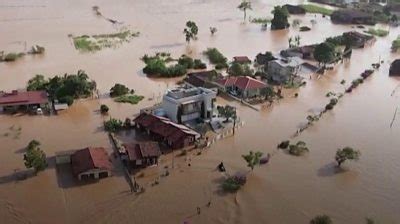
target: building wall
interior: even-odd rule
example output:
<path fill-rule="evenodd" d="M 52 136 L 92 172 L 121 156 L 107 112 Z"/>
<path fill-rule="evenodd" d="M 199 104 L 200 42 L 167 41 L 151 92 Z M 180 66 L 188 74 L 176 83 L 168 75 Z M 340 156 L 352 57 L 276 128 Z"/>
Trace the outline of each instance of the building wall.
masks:
<path fill-rule="evenodd" d="M 89 170 L 85 172 L 79 174 L 78 177 L 79 180 L 82 180 L 82 177 L 86 175 L 90 177 L 91 175 L 94 176 L 95 179 L 99 179 L 100 173 L 107 173 L 108 176 L 111 176 L 111 172 L 107 170 L 97 169 L 91 169 L 93 170 Z"/>

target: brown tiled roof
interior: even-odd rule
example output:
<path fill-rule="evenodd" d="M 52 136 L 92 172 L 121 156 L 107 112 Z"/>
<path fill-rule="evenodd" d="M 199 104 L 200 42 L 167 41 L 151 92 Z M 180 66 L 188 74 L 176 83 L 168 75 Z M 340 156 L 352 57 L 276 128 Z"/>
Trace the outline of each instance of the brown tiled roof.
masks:
<path fill-rule="evenodd" d="M 198 136 L 199 134 L 191 129 L 183 125 L 175 123 L 166 118 L 157 116 L 151 114 L 143 113 L 133 120 L 136 122 L 136 123 L 146 128 L 152 132 L 157 134 L 171 141 L 175 141 L 176 139 L 177 138 L 171 136 L 177 136 L 177 133 L 180 133 L 181 136 L 188 135 L 194 136 Z"/>
<path fill-rule="evenodd" d="M 0 105 L 4 106 L 25 105 L 40 104 L 47 103 L 48 101 L 48 97 L 46 92 L 44 91 L 29 91 L 25 92 L 13 91 L 10 93 L 1 93 L 0 91 Z"/>
<path fill-rule="evenodd" d="M 251 60 L 246 56 L 235 56 L 234 58 L 233 56 L 234 62 L 243 63 L 251 63 Z"/>
<path fill-rule="evenodd" d="M 125 148 L 127 151 L 129 159 L 130 160 L 132 161 L 149 157 L 158 157 L 161 155 L 161 151 L 158 143 L 156 142 L 140 142 L 142 143 L 130 144 L 124 144 Z"/>
<path fill-rule="evenodd" d="M 235 86 L 240 89 L 243 90 L 254 89 L 265 88 L 266 86 L 267 85 L 263 82 L 248 76 L 241 76 L 237 77 L 229 77 L 225 79 L 219 81 L 220 84 L 226 87 L 229 86 Z"/>
<path fill-rule="evenodd" d="M 88 147 L 83 149 L 82 149 L 75 152 L 71 157 L 72 170 L 74 175 L 77 175 L 83 172 L 90 171 L 88 170 L 95 169 L 101 169 L 110 170 L 112 169 L 112 165 L 106 151 L 103 147 Z"/>

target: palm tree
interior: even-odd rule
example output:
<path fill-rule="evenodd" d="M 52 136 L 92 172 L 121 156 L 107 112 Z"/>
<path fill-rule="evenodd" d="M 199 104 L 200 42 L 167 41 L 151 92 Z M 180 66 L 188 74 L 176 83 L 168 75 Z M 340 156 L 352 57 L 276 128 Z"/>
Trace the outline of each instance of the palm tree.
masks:
<path fill-rule="evenodd" d="M 246 11 L 249 10 L 247 9 L 252 10 L 251 2 L 249 1 L 243 0 L 239 5 L 237 8 L 242 11 L 244 12 L 244 22 L 246 19 Z"/>

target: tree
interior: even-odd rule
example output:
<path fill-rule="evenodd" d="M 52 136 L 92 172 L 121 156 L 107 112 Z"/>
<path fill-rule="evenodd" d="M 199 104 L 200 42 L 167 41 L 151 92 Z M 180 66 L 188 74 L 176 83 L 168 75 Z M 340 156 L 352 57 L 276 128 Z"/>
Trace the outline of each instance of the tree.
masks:
<path fill-rule="evenodd" d="M 28 168 L 34 168 L 35 173 L 39 173 L 38 172 L 43 170 L 47 167 L 46 154 L 39 148 L 40 144 L 41 143 L 36 140 L 32 140 L 28 145 L 26 149 L 26 153 L 24 155 L 24 163 L 27 169 Z"/>
<path fill-rule="evenodd" d="M 260 164 L 260 160 L 263 154 L 263 153 L 258 151 L 256 152 L 250 151 L 249 154 L 245 155 L 242 155 L 243 159 L 247 162 L 247 166 L 251 168 L 251 170 L 253 170 L 255 166 Z"/>
<path fill-rule="evenodd" d="M 288 153 L 295 156 L 300 156 L 309 151 L 308 147 L 307 147 L 305 142 L 301 141 L 299 141 L 295 144 L 290 144 L 289 147 Z"/>
<path fill-rule="evenodd" d="M 125 85 L 117 83 L 117 84 L 114 85 L 110 90 L 110 96 L 112 97 L 116 97 L 128 94 L 130 90 Z"/>
<path fill-rule="evenodd" d="M 47 87 L 48 82 L 44 77 L 43 75 L 35 75 L 33 78 L 28 81 L 27 90 L 29 91 L 46 90 L 46 85 Z"/>
<path fill-rule="evenodd" d="M 254 72 L 250 67 L 248 64 L 242 64 L 237 62 L 233 62 L 229 68 L 228 69 L 228 74 L 235 76 L 252 76 Z"/>
<path fill-rule="evenodd" d="M 346 147 L 342 149 L 338 149 L 335 156 L 335 159 L 339 167 L 341 166 L 341 164 L 347 160 L 358 160 L 361 154 L 360 151 L 354 150 L 354 149 L 350 147 Z"/>
<path fill-rule="evenodd" d="M 244 22 L 246 19 L 246 14 L 247 10 L 252 10 L 251 2 L 249 1 L 243 0 L 238 6 L 237 8 L 242 11 L 243 11 L 244 15 Z"/>
<path fill-rule="evenodd" d="M 101 114 L 105 114 L 108 113 L 109 109 L 109 107 L 107 105 L 103 104 L 100 106 L 100 110 Z"/>
<path fill-rule="evenodd" d="M 188 42 L 188 44 L 191 40 L 195 40 L 197 39 L 198 29 L 198 28 L 195 22 L 191 21 L 187 21 L 186 23 L 186 27 L 183 32 L 185 34 L 186 42 Z"/>
<path fill-rule="evenodd" d="M 326 215 L 319 215 L 315 217 L 310 221 L 310 224 L 331 224 L 333 223 L 330 217 Z"/>
<path fill-rule="evenodd" d="M 319 63 L 323 63 L 324 65 L 333 61 L 334 61 L 335 57 L 335 47 L 332 43 L 328 42 L 324 42 L 317 45 L 314 51 L 314 57 Z"/>
<path fill-rule="evenodd" d="M 116 132 L 122 129 L 123 125 L 123 122 L 120 120 L 112 118 L 108 119 L 110 120 L 104 122 L 104 126 L 106 131 L 111 132 Z"/>
<path fill-rule="evenodd" d="M 226 119 L 225 123 L 226 122 L 231 118 L 236 119 L 236 108 L 232 106 L 228 105 L 224 106 L 218 106 L 217 109 L 220 115 L 224 116 Z"/>
<path fill-rule="evenodd" d="M 290 25 L 288 21 L 289 14 L 286 8 L 286 7 L 279 6 L 275 6 L 272 12 L 274 15 L 274 17 L 271 22 L 271 29 L 275 30 L 284 29 L 288 28 Z"/>
<path fill-rule="evenodd" d="M 266 100 L 270 99 L 276 95 L 275 91 L 274 91 L 273 87 L 269 86 L 268 86 L 265 88 L 261 89 L 261 95 L 265 97 L 265 101 Z"/>

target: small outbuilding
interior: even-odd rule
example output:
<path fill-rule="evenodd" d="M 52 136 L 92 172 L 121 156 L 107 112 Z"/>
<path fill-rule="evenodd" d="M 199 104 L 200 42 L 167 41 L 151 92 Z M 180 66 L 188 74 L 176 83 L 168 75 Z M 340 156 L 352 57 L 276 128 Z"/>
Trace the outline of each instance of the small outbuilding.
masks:
<path fill-rule="evenodd" d="M 251 63 L 251 60 L 246 56 L 235 56 L 234 58 L 233 56 L 233 61 L 240 64 L 247 64 Z"/>
<path fill-rule="evenodd" d="M 161 155 L 161 151 L 158 143 L 156 142 L 140 142 L 142 143 L 130 144 L 123 144 L 126 153 L 125 158 L 130 168 L 143 168 L 148 166 L 157 165 L 158 163 L 159 158 Z"/>
<path fill-rule="evenodd" d="M 110 159 L 106 150 L 102 147 L 89 147 L 79 150 L 78 150 L 71 155 L 71 163 L 73 175 L 80 180 L 96 179 L 103 178 L 107 177 L 111 175 L 112 165 Z"/>

